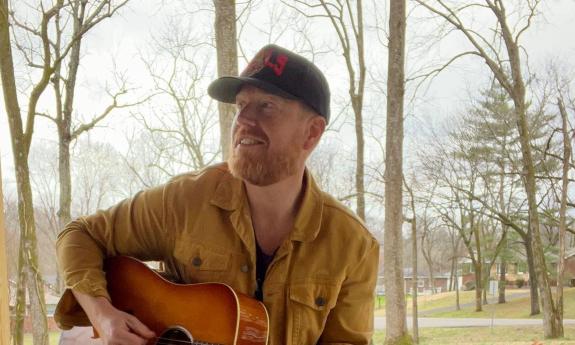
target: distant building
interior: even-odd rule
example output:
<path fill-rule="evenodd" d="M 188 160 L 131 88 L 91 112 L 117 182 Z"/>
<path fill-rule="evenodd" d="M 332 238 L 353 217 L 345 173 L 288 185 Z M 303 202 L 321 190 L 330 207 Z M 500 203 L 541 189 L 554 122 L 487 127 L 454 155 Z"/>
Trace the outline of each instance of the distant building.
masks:
<path fill-rule="evenodd" d="M 434 274 L 433 281 L 431 281 L 430 276 L 425 274 L 418 273 L 416 277 L 412 274 L 412 268 L 404 268 L 404 281 L 405 291 L 407 294 L 411 294 L 413 290 L 413 284 L 412 286 L 413 279 L 417 279 L 417 290 L 418 294 L 426 294 L 439 293 L 448 291 L 452 281 L 450 273 L 438 273 Z M 458 286 L 462 287 L 461 286 L 462 281 L 461 277 L 458 277 Z"/>

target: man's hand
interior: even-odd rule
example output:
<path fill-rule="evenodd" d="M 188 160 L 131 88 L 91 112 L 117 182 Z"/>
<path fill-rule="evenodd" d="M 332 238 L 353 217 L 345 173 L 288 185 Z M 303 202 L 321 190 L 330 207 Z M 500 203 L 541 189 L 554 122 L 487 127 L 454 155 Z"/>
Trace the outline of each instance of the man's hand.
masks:
<path fill-rule="evenodd" d="M 95 297 L 73 291 L 74 294 L 80 304 L 83 308 L 99 335 L 105 345 L 145 345 L 151 338 L 156 337 L 154 333 L 134 316 L 117 309 L 104 297 Z"/>

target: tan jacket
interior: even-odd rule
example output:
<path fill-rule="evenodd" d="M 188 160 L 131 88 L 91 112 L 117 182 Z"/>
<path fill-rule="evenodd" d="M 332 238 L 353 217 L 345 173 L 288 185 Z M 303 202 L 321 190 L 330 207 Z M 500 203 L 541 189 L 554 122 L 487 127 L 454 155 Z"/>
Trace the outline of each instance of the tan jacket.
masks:
<path fill-rule="evenodd" d="M 57 248 L 59 264 L 68 288 L 96 296 L 108 297 L 104 275 L 101 268 L 103 256 L 128 255 L 144 260 L 161 260 L 165 262 L 166 270 L 188 283 L 216 281 L 226 283 L 238 291 L 253 295 L 256 289 L 255 262 L 256 258 L 255 241 L 247 199 L 242 182 L 230 175 L 224 163 L 196 173 L 181 175 L 165 185 L 141 192 L 109 209 L 71 222 L 58 237 Z M 379 253 L 378 243 L 355 216 L 338 202 L 318 188 L 310 174 L 306 173 L 306 188 L 303 202 L 288 240 L 281 245 L 268 269 L 264 284 L 264 301 L 270 316 L 270 344 L 369 344 L 372 335 L 374 295 Z M 74 325 L 89 325 L 88 320 L 68 289 L 57 307 L 55 318 L 61 328 L 67 329 Z"/>

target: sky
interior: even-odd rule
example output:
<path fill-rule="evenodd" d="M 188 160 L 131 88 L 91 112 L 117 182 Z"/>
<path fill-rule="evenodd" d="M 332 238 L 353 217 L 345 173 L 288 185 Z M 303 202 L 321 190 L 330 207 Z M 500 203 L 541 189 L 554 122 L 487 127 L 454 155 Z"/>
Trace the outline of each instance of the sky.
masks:
<path fill-rule="evenodd" d="M 99 25 L 94 31 L 89 33 L 83 46 L 81 73 L 76 105 L 77 112 L 87 120 L 105 107 L 109 98 L 103 90 L 114 87 L 113 70 L 121 71 L 127 78 L 132 91 L 125 101 L 137 99 L 149 91 L 151 80 L 147 75 L 143 59 L 157 57 L 157 46 L 167 42 L 165 37 L 176 36 L 173 28 L 186 27 L 179 35 L 199 41 L 211 42 L 212 13 L 210 9 L 211 1 L 186 2 L 185 1 L 131 1 L 117 16 Z M 332 89 L 332 108 L 337 109 L 346 99 L 347 77 L 341 54 L 330 50 L 337 47 L 337 38 L 327 22 L 317 22 L 311 25 L 299 24 L 276 0 L 259 2 L 250 15 L 241 17 L 247 23 L 240 36 L 241 50 L 250 57 L 261 46 L 271 41 L 303 50 L 303 54 L 311 58 L 310 51 L 315 51 L 314 60 L 326 74 Z M 476 59 L 464 59 L 453 65 L 418 92 L 415 103 L 406 106 L 406 154 L 425 130 L 444 122 L 466 106 L 471 94 L 486 86 L 489 76 L 484 65 Z M 575 17 L 575 0 L 547 0 L 540 6 L 541 13 L 524 37 L 524 46 L 529 55 L 531 70 L 541 73 L 546 62 L 552 59 L 569 63 L 575 53 L 574 27 Z M 378 40 L 377 30 L 370 26 L 366 31 L 366 51 L 370 79 L 366 85 L 366 132 L 372 132 L 376 136 L 385 132 L 385 97 L 379 90 L 385 90 L 386 49 Z M 444 60 L 461 50 L 465 43 L 459 35 L 452 35 L 445 41 L 422 52 L 423 40 L 434 33 L 432 25 L 418 17 L 418 11 L 412 11 L 408 23 L 407 71 L 412 74 L 415 68 L 433 61 Z M 112 144 L 122 151 L 126 146 L 125 134 L 130 128 L 130 115 L 127 110 L 113 115 L 103 128 L 99 128 L 89 135 L 91 139 Z M 3 100 L 0 100 L 0 156 L 5 190 L 10 190 L 14 180 L 9 133 Z M 336 142 L 352 151 L 353 144 L 352 127 L 348 120 L 339 131 L 333 131 L 328 142 Z M 43 118 L 36 122 L 33 145 L 41 145 L 43 141 L 55 137 L 54 127 Z M 384 22 L 385 10 L 381 8 L 374 9 L 376 2 L 369 0 L 366 4 L 366 18 L 373 26 L 375 13 L 381 13 L 378 17 L 380 22 Z M 51 106 L 48 92 L 39 108 L 50 113 Z M 32 16 L 33 11 L 16 5 L 16 12 L 23 16 Z M 294 33 L 305 29 L 309 31 L 308 41 L 303 40 Z M 15 56 L 19 77 L 24 78 L 21 59 Z M 198 56 L 212 49 L 209 45 L 198 46 Z M 478 15 L 474 20 L 481 25 L 490 23 Z M 240 71 L 246 63 L 245 58 L 240 58 Z M 201 82 L 206 85 L 212 77 L 208 76 Z M 214 59 L 205 62 L 213 69 Z"/>

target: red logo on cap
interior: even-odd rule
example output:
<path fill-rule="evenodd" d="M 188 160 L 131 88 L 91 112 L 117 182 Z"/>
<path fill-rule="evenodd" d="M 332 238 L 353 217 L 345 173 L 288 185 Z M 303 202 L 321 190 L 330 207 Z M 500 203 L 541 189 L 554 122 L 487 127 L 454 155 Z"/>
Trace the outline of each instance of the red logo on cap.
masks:
<path fill-rule="evenodd" d="M 261 70 L 264 66 L 272 69 L 277 76 L 281 76 L 283 72 L 288 60 L 288 56 L 284 54 L 276 54 L 275 59 L 273 55 L 274 51 L 271 49 L 266 49 L 268 50 L 261 51 L 256 55 L 244 70 L 241 74 L 241 76 L 250 76 L 255 74 Z"/>
<path fill-rule="evenodd" d="M 286 55 L 282 54 L 277 54 L 275 61 L 271 61 L 272 57 L 272 52 L 271 50 L 267 52 L 266 51 L 266 55 L 264 59 L 264 64 L 268 67 L 272 68 L 272 69 L 277 76 L 281 76 L 284 70 L 286 63 L 287 65 L 288 58 Z"/>

